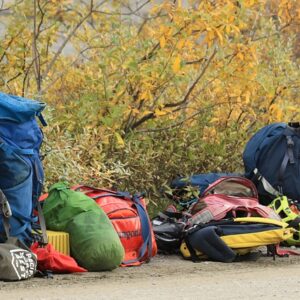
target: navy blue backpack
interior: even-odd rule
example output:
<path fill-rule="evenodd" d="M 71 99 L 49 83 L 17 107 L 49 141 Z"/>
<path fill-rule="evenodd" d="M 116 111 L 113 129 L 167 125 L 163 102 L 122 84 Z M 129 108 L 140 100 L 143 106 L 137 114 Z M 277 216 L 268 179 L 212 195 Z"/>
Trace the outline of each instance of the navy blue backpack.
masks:
<path fill-rule="evenodd" d="M 9 220 L 9 232 L 10 236 L 16 237 L 28 245 L 32 242 L 32 224 L 35 220 L 33 213 L 33 209 L 35 208 L 42 189 L 44 177 L 42 164 L 40 158 L 39 151 L 43 138 L 42 132 L 37 124 L 36 117 L 39 117 L 44 126 L 46 125 L 41 115 L 42 110 L 46 107 L 44 103 L 2 93 L 0 93 L 0 188 L 6 197 L 1 197 L 2 203 L 0 203 L 0 242 L 4 242 L 6 229 L 5 222 L 5 214 L 8 214 Z M 7 198 L 8 204 L 4 203 Z"/>
<path fill-rule="evenodd" d="M 276 197 L 280 195 L 284 195 L 293 200 L 300 200 L 300 127 L 299 123 L 275 123 L 264 127 L 257 132 L 249 141 L 246 146 L 243 154 L 243 158 L 245 169 L 245 175 L 256 184 L 260 198 L 260 203 L 267 205 Z"/>

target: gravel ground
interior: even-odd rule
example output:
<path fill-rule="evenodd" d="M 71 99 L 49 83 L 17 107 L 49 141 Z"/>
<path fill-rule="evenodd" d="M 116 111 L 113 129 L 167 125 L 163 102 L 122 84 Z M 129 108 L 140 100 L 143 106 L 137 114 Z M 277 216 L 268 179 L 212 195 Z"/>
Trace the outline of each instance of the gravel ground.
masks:
<path fill-rule="evenodd" d="M 225 264 L 207 261 L 198 263 L 187 261 L 176 255 L 167 256 L 159 254 L 148 263 L 139 267 L 127 268 L 119 268 L 110 272 L 101 272 L 61 275 L 54 275 L 53 279 L 34 278 L 24 282 L 0 282 L 0 300 L 5 299 L 9 300 L 18 299 L 28 300 L 33 299 L 109 299 L 185 299 L 254 299 L 278 299 L 282 298 L 293 299 L 299 299 L 300 287 L 300 256 L 294 256 L 278 258 L 274 261 L 272 257 L 261 257 L 256 261 Z"/>

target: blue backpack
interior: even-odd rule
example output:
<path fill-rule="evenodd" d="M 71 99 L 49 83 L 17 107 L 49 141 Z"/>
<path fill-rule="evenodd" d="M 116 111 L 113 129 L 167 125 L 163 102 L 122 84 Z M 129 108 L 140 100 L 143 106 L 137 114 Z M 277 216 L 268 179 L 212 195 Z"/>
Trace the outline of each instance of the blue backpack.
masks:
<path fill-rule="evenodd" d="M 1 197 L 2 201 L 0 208 L 0 242 L 4 242 L 6 229 L 5 223 L 5 215 L 8 214 L 9 219 L 10 235 L 18 238 L 28 245 L 32 242 L 32 224 L 35 220 L 33 213 L 33 209 L 35 208 L 42 189 L 44 177 L 39 151 L 43 138 L 42 133 L 36 121 L 35 117 L 39 117 L 43 125 L 46 125 L 41 115 L 42 110 L 46 107 L 44 103 L 2 93 L 0 93 L 0 187 L 5 197 Z M 4 198 L 9 202 L 5 204 Z"/>
<path fill-rule="evenodd" d="M 260 203 L 267 205 L 276 197 L 280 195 L 284 195 L 293 200 L 300 200 L 300 128 L 299 123 L 275 123 L 264 127 L 257 132 L 249 141 L 246 146 L 243 154 L 243 158 L 245 169 L 245 175 L 256 184 L 260 198 Z"/>

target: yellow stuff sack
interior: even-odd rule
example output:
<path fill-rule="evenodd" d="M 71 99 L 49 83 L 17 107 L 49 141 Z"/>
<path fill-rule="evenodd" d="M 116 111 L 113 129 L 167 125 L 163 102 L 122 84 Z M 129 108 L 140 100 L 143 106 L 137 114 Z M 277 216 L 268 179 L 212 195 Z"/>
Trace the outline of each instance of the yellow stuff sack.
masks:
<path fill-rule="evenodd" d="M 212 223 L 206 224 L 203 226 L 196 226 L 187 231 L 187 233 L 181 245 L 180 250 L 184 258 L 189 258 L 194 259 L 201 257 L 207 257 L 212 260 L 226 262 L 232 262 L 240 255 L 245 255 L 257 247 L 277 244 L 290 238 L 293 234 L 295 230 L 293 228 L 289 228 L 287 223 L 272 219 L 256 217 L 248 217 L 244 218 L 238 218 L 231 220 L 224 220 Z"/>

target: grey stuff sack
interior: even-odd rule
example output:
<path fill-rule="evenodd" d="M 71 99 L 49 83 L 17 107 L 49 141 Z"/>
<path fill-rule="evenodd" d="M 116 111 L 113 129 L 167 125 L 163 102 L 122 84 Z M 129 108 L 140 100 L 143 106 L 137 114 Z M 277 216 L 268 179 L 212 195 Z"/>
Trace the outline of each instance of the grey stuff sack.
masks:
<path fill-rule="evenodd" d="M 30 251 L 22 242 L 15 238 L 10 238 L 4 243 L 0 243 L 0 280 L 5 281 L 17 281 L 32 278 L 36 272 L 37 264 L 37 258 L 35 254 Z"/>

